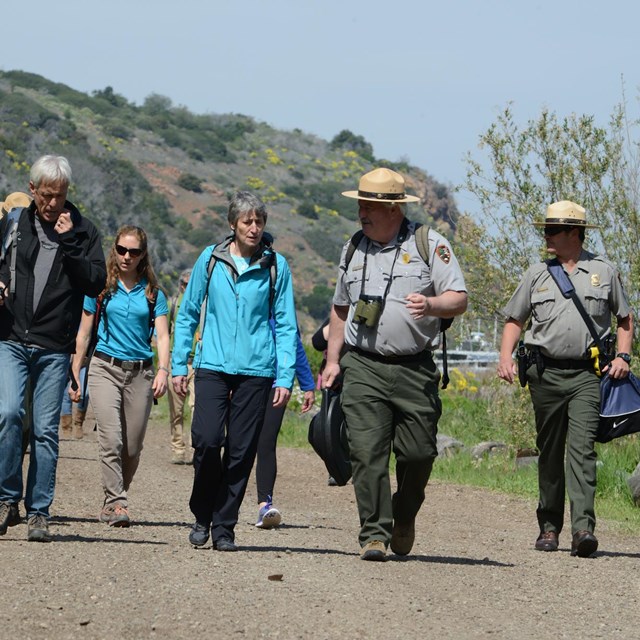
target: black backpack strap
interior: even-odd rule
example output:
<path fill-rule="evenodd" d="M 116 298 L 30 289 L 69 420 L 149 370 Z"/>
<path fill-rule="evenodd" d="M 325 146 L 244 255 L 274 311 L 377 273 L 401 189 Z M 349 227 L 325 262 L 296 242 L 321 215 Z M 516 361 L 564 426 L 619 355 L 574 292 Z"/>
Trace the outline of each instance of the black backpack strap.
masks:
<path fill-rule="evenodd" d="M 361 230 L 359 230 L 351 237 L 350 242 L 345 255 L 345 260 L 344 269 L 347 269 L 352 259 L 356 249 L 364 236 L 364 232 Z"/>
<path fill-rule="evenodd" d="M 430 267 L 429 244 L 429 235 L 430 227 L 417 222 L 415 230 L 415 239 L 418 252 L 420 256 L 427 266 Z"/>
<path fill-rule="evenodd" d="M 6 255 L 10 245 L 12 248 L 10 267 L 10 278 L 9 291 L 11 295 L 15 294 L 16 280 L 15 275 L 16 269 L 18 233 L 17 231 L 20 217 L 25 208 L 17 207 L 12 209 L 7 213 L 5 231 L 0 252 L 0 265 L 6 261 Z"/>
<path fill-rule="evenodd" d="M 277 274 L 277 258 L 275 250 L 271 255 L 272 256 L 269 267 L 270 275 L 269 307 L 269 317 L 273 317 L 273 306 L 275 297 Z"/>
<path fill-rule="evenodd" d="M 104 317 L 105 323 L 105 329 L 107 329 L 107 325 L 106 306 L 110 297 L 110 293 L 105 290 L 103 290 L 96 299 L 96 309 L 94 316 L 91 334 L 86 356 L 86 368 L 82 393 L 82 402 L 86 399 L 88 380 L 88 376 L 91 359 L 96 349 L 98 339 L 97 339 L 99 324 L 102 317 Z"/>
<path fill-rule="evenodd" d="M 207 264 L 207 277 L 204 296 L 201 306 L 199 327 L 200 329 L 200 339 L 202 339 L 206 315 L 206 307 L 209 295 L 209 288 L 213 270 L 217 262 L 215 255 L 215 248 L 214 248 Z"/>
<path fill-rule="evenodd" d="M 149 333 L 148 340 L 150 347 L 151 345 L 153 336 L 155 328 L 155 310 L 157 301 L 158 293 L 158 289 L 156 286 L 153 290 L 152 297 L 147 299 L 149 315 Z"/>

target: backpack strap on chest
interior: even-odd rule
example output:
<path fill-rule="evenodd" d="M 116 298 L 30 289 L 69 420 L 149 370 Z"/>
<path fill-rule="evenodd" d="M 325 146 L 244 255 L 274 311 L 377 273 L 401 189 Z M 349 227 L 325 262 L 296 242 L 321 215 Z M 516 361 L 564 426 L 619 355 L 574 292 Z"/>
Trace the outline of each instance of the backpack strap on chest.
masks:
<path fill-rule="evenodd" d="M 6 217 L 7 221 L 4 235 L 2 245 L 0 249 L 0 265 L 6 261 L 6 255 L 10 246 L 12 248 L 10 266 L 10 281 L 9 290 L 11 295 L 15 294 L 16 280 L 15 274 L 16 270 L 18 231 L 18 226 L 20 217 L 25 208 L 17 207 L 9 211 Z"/>

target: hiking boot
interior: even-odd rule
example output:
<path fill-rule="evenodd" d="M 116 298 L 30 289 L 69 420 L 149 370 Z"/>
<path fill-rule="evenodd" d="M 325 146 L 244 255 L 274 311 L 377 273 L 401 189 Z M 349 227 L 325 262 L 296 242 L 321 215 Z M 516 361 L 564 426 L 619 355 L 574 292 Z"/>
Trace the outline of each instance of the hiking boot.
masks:
<path fill-rule="evenodd" d="M 119 503 L 113 503 L 104 505 L 99 516 L 99 521 L 107 523 L 111 526 L 118 527 L 129 527 L 131 522 L 128 512 L 128 509 Z"/>
<path fill-rule="evenodd" d="M 557 531 L 544 531 L 546 532 L 541 532 L 535 543 L 535 549 L 541 551 L 552 552 L 558 550 L 559 541 L 559 537 Z"/>
<path fill-rule="evenodd" d="M 73 416 L 73 437 L 76 439 L 82 439 L 84 436 L 83 426 L 85 419 L 86 415 L 86 411 L 76 410 Z"/>
<path fill-rule="evenodd" d="M 591 556 L 598 549 L 598 541 L 594 534 L 588 531 L 583 530 L 577 532 L 573 535 L 572 542 L 571 556 L 576 556 L 584 558 Z"/>
<path fill-rule="evenodd" d="M 36 514 L 28 519 L 28 528 L 27 541 L 45 542 L 51 542 L 52 538 L 49 531 L 48 520 L 46 516 L 40 514 Z"/>
<path fill-rule="evenodd" d="M 370 540 L 363 548 L 360 556 L 362 560 L 369 561 L 386 561 L 386 549 L 384 543 L 379 540 Z"/>
<path fill-rule="evenodd" d="M 189 541 L 193 546 L 198 547 L 204 546 L 208 542 L 210 533 L 210 529 L 209 525 L 204 525 L 196 521 L 192 527 L 189 536 Z"/>
<path fill-rule="evenodd" d="M 213 547 L 215 550 L 223 552 L 234 552 L 238 551 L 238 547 L 231 539 L 223 537 L 215 541 Z"/>
<path fill-rule="evenodd" d="M 60 420 L 59 425 L 62 436 L 68 438 L 72 436 L 72 414 L 65 414 L 60 416 Z"/>
<path fill-rule="evenodd" d="M 21 518 L 19 512 L 18 504 L 14 504 L 6 502 L 0 502 L 0 535 L 5 535 L 8 527 L 16 526 L 21 522 Z"/>
<path fill-rule="evenodd" d="M 414 543 L 415 537 L 415 519 L 410 522 L 405 524 L 401 524 L 394 521 L 390 546 L 391 550 L 397 555 L 404 556 L 409 554 Z"/>
<path fill-rule="evenodd" d="M 186 464 L 185 463 L 185 456 L 184 452 L 183 452 L 176 451 L 172 452 L 171 460 L 171 464 L 182 465 Z"/>
<path fill-rule="evenodd" d="M 259 509 L 259 513 L 258 520 L 255 525 L 257 528 L 268 529 L 278 526 L 281 522 L 282 519 L 280 511 L 274 507 L 271 502 L 267 502 L 264 506 Z"/>

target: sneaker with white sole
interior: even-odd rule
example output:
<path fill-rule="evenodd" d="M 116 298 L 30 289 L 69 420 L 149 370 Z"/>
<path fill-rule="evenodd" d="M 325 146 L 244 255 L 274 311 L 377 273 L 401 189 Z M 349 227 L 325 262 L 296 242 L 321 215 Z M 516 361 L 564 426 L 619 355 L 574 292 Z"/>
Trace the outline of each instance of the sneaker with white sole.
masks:
<path fill-rule="evenodd" d="M 278 509 L 273 506 L 271 502 L 267 502 L 264 506 L 259 509 L 258 520 L 255 525 L 257 528 L 268 529 L 279 526 L 282 520 L 282 516 Z"/>

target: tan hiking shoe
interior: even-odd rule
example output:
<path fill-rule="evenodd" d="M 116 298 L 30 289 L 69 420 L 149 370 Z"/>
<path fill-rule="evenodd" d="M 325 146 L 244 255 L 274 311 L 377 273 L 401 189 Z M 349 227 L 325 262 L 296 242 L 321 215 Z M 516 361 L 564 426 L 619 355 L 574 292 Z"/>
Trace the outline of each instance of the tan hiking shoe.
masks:
<path fill-rule="evenodd" d="M 60 421 L 59 425 L 62 437 L 72 437 L 72 415 L 68 414 L 64 414 L 60 416 Z"/>
<path fill-rule="evenodd" d="M 370 540 L 363 548 L 360 556 L 362 560 L 369 561 L 386 561 L 386 549 L 384 543 L 379 540 Z"/>
<path fill-rule="evenodd" d="M 76 439 L 82 439 L 84 436 L 83 426 L 85 419 L 86 411 L 77 410 L 73 416 L 73 437 Z"/>
<path fill-rule="evenodd" d="M 172 464 L 183 465 L 185 464 L 185 452 L 183 451 L 173 451 L 171 457 L 171 462 Z"/>

